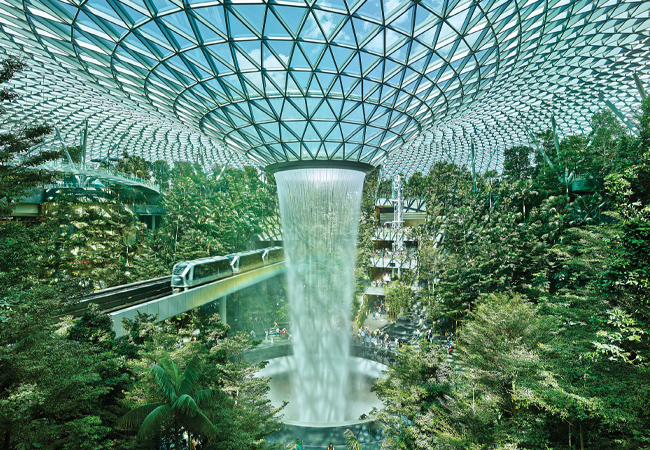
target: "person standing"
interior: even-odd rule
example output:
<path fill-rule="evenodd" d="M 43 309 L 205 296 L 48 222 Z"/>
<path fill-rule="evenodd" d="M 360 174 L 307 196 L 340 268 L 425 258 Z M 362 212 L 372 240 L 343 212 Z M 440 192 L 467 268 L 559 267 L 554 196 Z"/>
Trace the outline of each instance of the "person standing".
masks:
<path fill-rule="evenodd" d="M 333 444 L 331 442 L 327 448 L 327 450 L 334 450 Z"/>
<path fill-rule="evenodd" d="M 296 439 L 296 450 L 303 450 L 303 445 L 302 440 L 298 439 Z"/>

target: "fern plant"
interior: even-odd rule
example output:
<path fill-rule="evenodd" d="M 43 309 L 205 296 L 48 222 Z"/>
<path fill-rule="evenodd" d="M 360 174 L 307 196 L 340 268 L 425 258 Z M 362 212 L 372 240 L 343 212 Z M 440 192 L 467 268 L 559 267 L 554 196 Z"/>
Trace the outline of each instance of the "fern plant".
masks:
<path fill-rule="evenodd" d="M 214 417 L 214 408 L 219 400 L 225 400 L 225 394 L 218 389 L 199 389 L 198 380 L 202 372 L 202 365 L 200 359 L 195 356 L 187 365 L 184 371 L 180 373 L 179 368 L 169 356 L 165 355 L 159 362 L 151 365 L 151 372 L 158 391 L 163 396 L 164 401 L 146 404 L 133 409 L 121 418 L 119 424 L 129 429 L 139 425 L 138 438 L 142 438 L 165 434 L 173 436 L 174 448 L 179 449 L 183 432 L 187 431 L 193 435 L 201 437 L 204 441 L 215 437 L 218 431 L 210 417 Z"/>

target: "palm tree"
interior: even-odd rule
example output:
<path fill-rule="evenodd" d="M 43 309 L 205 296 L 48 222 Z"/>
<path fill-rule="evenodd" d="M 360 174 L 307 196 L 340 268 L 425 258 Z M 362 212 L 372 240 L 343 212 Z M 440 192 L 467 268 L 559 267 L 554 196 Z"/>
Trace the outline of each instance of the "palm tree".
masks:
<path fill-rule="evenodd" d="M 362 450 L 362 448 L 358 440 L 354 434 L 349 428 L 344 431 L 344 435 L 346 439 L 348 447 L 348 450 Z"/>
<path fill-rule="evenodd" d="M 161 402 L 151 403 L 135 408 L 120 418 L 119 425 L 131 428 L 139 424 L 138 438 L 160 434 L 162 429 L 168 425 L 173 436 L 175 449 L 180 449 L 182 431 L 186 430 L 205 439 L 214 437 L 218 431 L 213 423 L 207 416 L 212 416 L 212 410 L 218 399 L 223 399 L 226 395 L 219 390 L 215 389 L 198 390 L 197 382 L 202 370 L 201 360 L 196 356 L 189 362 L 181 376 L 176 365 L 167 354 L 156 364 L 152 364 L 151 371 L 158 390 L 166 399 Z"/>

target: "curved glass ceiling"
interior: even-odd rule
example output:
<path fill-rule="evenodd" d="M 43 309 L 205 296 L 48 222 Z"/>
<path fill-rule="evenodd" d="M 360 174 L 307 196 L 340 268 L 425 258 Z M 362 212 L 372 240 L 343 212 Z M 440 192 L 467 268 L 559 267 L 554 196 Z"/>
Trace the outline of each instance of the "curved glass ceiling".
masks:
<path fill-rule="evenodd" d="M 15 86 L 24 97 L 11 111 L 14 121 L 41 117 L 59 124 L 66 140 L 75 139 L 85 119 L 89 120 L 93 150 L 99 157 L 126 130 L 127 136 L 119 146 L 149 159 L 191 160 L 206 164 L 244 164 L 247 156 L 261 165 L 301 159 L 340 159 L 385 165 L 384 175 L 428 169 L 438 159 L 468 164 L 474 146 L 477 170 L 500 169 L 503 148 L 528 142 L 530 132 L 548 128 L 554 115 L 563 133 L 588 131 L 588 116 L 605 106 L 598 93 L 628 115 L 639 99 L 632 76 L 637 71 L 646 84 L 650 73 L 650 1 L 489 0 L 277 0 L 271 1 L 231 0 L 1 0 L 0 38 L 7 54 L 21 52 L 30 59 L 31 70 L 23 73 Z"/>

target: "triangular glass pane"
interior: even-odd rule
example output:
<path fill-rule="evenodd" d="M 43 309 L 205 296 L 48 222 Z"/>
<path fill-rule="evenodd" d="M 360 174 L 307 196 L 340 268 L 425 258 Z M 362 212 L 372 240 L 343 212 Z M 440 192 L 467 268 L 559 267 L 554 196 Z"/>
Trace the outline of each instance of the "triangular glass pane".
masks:
<path fill-rule="evenodd" d="M 300 145 L 301 144 L 292 142 L 293 143 L 283 143 L 283 147 L 285 150 L 285 152 L 293 157 L 293 158 L 300 159 Z"/>
<path fill-rule="evenodd" d="M 291 76 L 287 76 L 286 79 L 286 93 L 289 94 L 301 94 L 301 92 L 298 87 L 297 85 Z"/>
<path fill-rule="evenodd" d="M 370 35 L 374 35 L 376 31 L 379 27 L 378 26 L 358 18 L 353 18 L 352 21 L 353 21 L 356 40 L 357 45 L 361 45 L 366 39 Z"/>
<path fill-rule="evenodd" d="M 203 44 L 220 41 L 224 39 L 220 36 L 213 30 L 197 19 L 195 22 L 197 28 L 197 32 L 199 39 L 199 41 Z"/>
<path fill-rule="evenodd" d="M 261 58 L 261 44 L 259 40 L 250 40 L 248 41 L 240 41 L 236 44 L 249 58 L 253 60 L 256 65 L 261 66 L 262 63 Z"/>
<path fill-rule="evenodd" d="M 333 128 L 326 138 L 329 141 L 333 141 L 337 143 L 338 147 L 342 141 L 343 143 L 343 136 L 340 127 L 338 125 L 334 127 Z"/>
<path fill-rule="evenodd" d="M 379 0 L 366 0 L 361 7 L 357 9 L 356 14 L 367 17 L 374 20 L 378 21 L 383 22 L 382 11 L 382 7 Z"/>
<path fill-rule="evenodd" d="M 421 33 L 425 30 L 430 28 L 438 22 L 438 18 L 427 9 L 422 6 L 423 5 L 418 5 L 416 11 L 415 23 L 414 28 L 416 34 Z"/>
<path fill-rule="evenodd" d="M 408 43 L 404 43 L 404 44 L 398 47 L 390 53 L 390 58 L 393 60 L 398 62 L 402 64 L 406 64 L 408 53 L 409 46 Z"/>
<path fill-rule="evenodd" d="M 257 68 L 249 59 L 241 49 L 235 47 L 235 55 L 239 71 L 256 70 Z"/>
<path fill-rule="evenodd" d="M 239 4 L 236 6 L 236 10 L 253 30 L 261 35 L 264 23 L 265 16 L 266 10 L 266 6 L 259 4 Z"/>
<path fill-rule="evenodd" d="M 312 124 L 308 124 L 303 135 L 303 140 L 319 141 L 322 139 L 321 138 L 316 131 L 311 125 Z"/>
<path fill-rule="evenodd" d="M 310 63 L 311 68 L 316 68 L 317 64 L 323 49 L 323 45 L 314 43 L 300 42 L 299 45 L 302 48 L 303 52 L 308 59 Z"/>
<path fill-rule="evenodd" d="M 327 95 L 329 91 L 331 85 L 336 76 L 332 74 L 326 73 L 317 73 L 316 76 L 317 80 L 320 85 L 322 92 Z"/>
<path fill-rule="evenodd" d="M 295 35 L 299 34 L 298 33 L 299 27 L 302 22 L 303 18 L 306 13 L 306 8 L 298 7 L 285 6 L 273 5 L 271 8 L 276 11 L 278 17 L 286 24 L 288 29 Z"/>
<path fill-rule="evenodd" d="M 297 109 L 302 112 L 305 117 L 308 115 L 307 112 L 307 108 L 304 95 L 299 97 L 293 97 L 289 100 L 293 105 Z"/>
<path fill-rule="evenodd" d="M 269 121 L 270 120 L 274 120 L 276 119 L 272 117 L 266 112 L 262 109 L 256 106 L 255 102 L 251 102 L 251 111 L 253 115 L 253 119 L 257 122 Z"/>
<path fill-rule="evenodd" d="M 308 122 L 306 121 L 298 121 L 294 122 L 290 122 L 287 124 L 299 138 L 301 140 L 305 132 Z"/>
<path fill-rule="evenodd" d="M 138 31 L 140 31 L 147 35 L 159 40 L 162 42 L 168 42 L 165 36 L 161 31 L 155 21 L 150 21 L 138 27 Z"/>
<path fill-rule="evenodd" d="M 344 103 L 341 116 L 346 118 L 346 120 L 351 120 L 357 122 L 363 122 L 363 112 L 360 108 L 357 114 L 356 109 L 362 105 L 359 101 L 351 100 L 346 100 Z"/>
<path fill-rule="evenodd" d="M 200 13 L 199 16 L 205 23 L 209 24 L 219 30 L 226 30 L 225 14 L 223 6 L 219 5 L 220 6 L 212 6 L 199 9 Z"/>
<path fill-rule="evenodd" d="M 155 10 L 158 14 L 178 8 L 178 6 L 171 1 L 169 0 L 152 0 Z"/>
<path fill-rule="evenodd" d="M 410 35 L 412 30 L 413 19 L 415 8 L 415 6 L 410 8 L 404 12 L 397 18 L 393 20 L 390 24 L 390 26 L 398 30 L 403 32 L 408 35 Z"/>
<path fill-rule="evenodd" d="M 178 31 L 182 33 L 187 33 L 191 32 L 191 27 L 189 22 L 185 11 L 179 11 L 179 12 L 163 16 L 162 21 L 169 28 L 173 28 Z"/>
<path fill-rule="evenodd" d="M 444 0 L 422 0 L 421 4 L 425 6 L 429 9 L 434 13 L 440 16 L 444 15 L 444 10 L 446 1 Z"/>
<path fill-rule="evenodd" d="M 277 56 L 284 64 L 288 66 L 289 62 L 289 56 L 290 56 L 294 46 L 294 42 L 292 41 L 270 40 L 266 40 L 265 42 L 267 46 L 275 52 Z"/>
<path fill-rule="evenodd" d="M 198 43 L 190 41 L 180 34 L 170 30 L 169 32 L 172 34 L 173 39 L 175 39 L 177 46 L 178 49 L 183 49 L 195 46 Z"/>
<path fill-rule="evenodd" d="M 337 68 L 329 48 L 325 50 L 325 51 L 317 67 L 321 70 L 336 72 Z"/>
<path fill-rule="evenodd" d="M 248 87 L 247 91 L 248 91 L 250 95 L 254 96 L 256 95 L 263 96 L 264 92 L 262 80 L 262 75 L 258 72 L 254 72 L 250 73 L 246 73 L 241 75 L 242 78 L 246 83 Z"/>
<path fill-rule="evenodd" d="M 261 129 L 268 133 L 273 140 L 278 141 L 280 138 L 280 132 L 279 125 L 276 121 L 272 123 L 268 123 L 260 124 L 256 125 Z"/>
<path fill-rule="evenodd" d="M 471 8 L 468 8 L 448 18 L 447 17 L 447 21 L 458 33 L 462 33 L 464 24 L 468 14 Z"/>
<path fill-rule="evenodd" d="M 286 29 L 282 24 L 276 17 L 272 12 L 272 10 L 269 10 L 266 16 L 266 20 L 264 28 L 264 37 L 280 37 L 282 38 L 291 37 L 290 33 Z"/>
<path fill-rule="evenodd" d="M 285 69 L 285 66 L 283 64 L 284 61 L 282 61 L 277 57 L 275 55 L 267 46 L 268 45 L 263 45 L 262 68 L 266 70 L 275 69 Z"/>
<path fill-rule="evenodd" d="M 293 53 L 290 64 L 291 69 L 311 69 L 310 65 L 300 49 L 296 48 Z"/>
<path fill-rule="evenodd" d="M 384 54 L 384 33 L 380 32 L 375 36 L 368 42 L 364 46 L 364 50 L 373 52 L 382 55 Z"/>
<path fill-rule="evenodd" d="M 241 84 L 239 78 L 235 75 L 230 75 L 222 77 L 221 78 L 222 82 L 230 89 L 236 92 L 238 96 L 243 96 L 243 92 L 241 86 Z"/>
<path fill-rule="evenodd" d="M 311 76 L 311 72 L 292 72 L 291 74 L 293 78 L 301 90 L 301 91 L 306 93 L 308 89 Z M 299 102 L 299 99 L 294 100 Z"/>
<path fill-rule="evenodd" d="M 328 99 L 327 101 L 336 118 L 339 118 L 341 113 L 341 109 L 343 105 L 344 102 L 342 100 L 334 99 Z"/>
<path fill-rule="evenodd" d="M 232 12 L 228 11 L 228 18 L 229 24 L 230 36 L 235 36 L 239 38 L 244 37 L 257 37 L 255 33 L 254 33 L 239 20 Z"/>
<path fill-rule="evenodd" d="M 345 16 L 333 13 L 326 11 L 319 10 L 315 10 L 314 13 L 317 20 L 326 38 L 330 38 L 341 22 L 345 17 Z"/>
<path fill-rule="evenodd" d="M 358 78 L 349 77 L 349 76 L 342 75 L 338 77 L 340 82 L 341 83 L 343 95 L 346 96 L 349 94 L 359 80 L 358 79 Z"/>
<path fill-rule="evenodd" d="M 309 97 L 305 98 L 308 114 L 310 116 L 311 116 L 316 112 L 320 105 L 325 100 L 321 99 L 312 97 Z"/>
<path fill-rule="evenodd" d="M 287 71 L 270 71 L 266 72 L 267 86 L 267 91 L 270 89 L 276 90 L 280 93 L 285 93 L 285 88 L 287 75 Z"/>
<path fill-rule="evenodd" d="M 336 37 L 332 40 L 336 43 L 350 45 L 355 44 L 355 33 L 353 27 L 352 29 L 351 20 L 348 20 L 344 26 L 340 30 L 336 35 Z M 338 60 L 338 53 L 337 55 L 337 62 Z"/>
<path fill-rule="evenodd" d="M 344 140 L 349 140 L 359 129 L 359 125 L 346 122 L 341 122 L 339 125 L 341 129 L 341 131 L 344 137 Z"/>
<path fill-rule="evenodd" d="M 364 127 L 361 127 L 354 135 L 350 136 L 347 140 L 349 142 L 361 144 L 364 142 Z"/>
<path fill-rule="evenodd" d="M 330 133 L 330 131 L 335 124 L 335 122 L 331 121 L 314 121 L 313 120 L 312 125 L 321 137 L 324 138 Z"/>
<path fill-rule="evenodd" d="M 208 52 L 208 56 L 211 60 L 212 64 L 216 69 L 218 74 L 222 74 L 224 73 L 233 71 L 233 68 L 225 65 L 214 56 L 212 52 Z"/>
<path fill-rule="evenodd" d="M 281 141 L 290 141 L 300 139 L 301 133 L 296 137 L 293 133 L 297 134 L 293 126 L 290 126 L 296 124 L 292 122 L 281 122 L 280 127 Z"/>
<path fill-rule="evenodd" d="M 300 111 L 294 107 L 292 103 L 287 101 L 285 102 L 283 107 L 281 116 L 282 120 L 287 120 L 302 119 L 304 118 Z"/>
<path fill-rule="evenodd" d="M 360 59 L 358 55 L 355 55 L 346 67 L 344 71 L 346 75 L 361 77 L 361 64 Z"/>
<path fill-rule="evenodd" d="M 326 101 L 323 101 L 313 116 L 313 119 L 330 120 L 331 120 L 335 117 Z"/>
<path fill-rule="evenodd" d="M 324 150 L 328 156 L 329 160 L 334 158 L 340 153 L 342 153 L 342 145 L 338 142 L 326 142 L 323 144 Z"/>
<path fill-rule="evenodd" d="M 299 35 L 301 39 L 325 41 L 325 39 L 321 31 L 317 22 L 312 14 L 308 14 Z"/>

